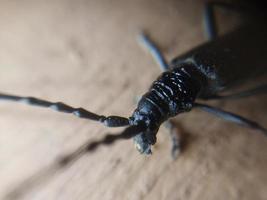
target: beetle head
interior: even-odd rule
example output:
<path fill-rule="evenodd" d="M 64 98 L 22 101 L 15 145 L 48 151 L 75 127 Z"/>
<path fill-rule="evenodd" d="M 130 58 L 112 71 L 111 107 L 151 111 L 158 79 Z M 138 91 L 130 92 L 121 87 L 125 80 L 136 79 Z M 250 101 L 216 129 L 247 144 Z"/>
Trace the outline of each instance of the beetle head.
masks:
<path fill-rule="evenodd" d="M 156 142 L 156 135 L 157 131 L 145 131 L 140 133 L 133 138 L 135 145 L 136 149 L 142 154 L 148 154 L 146 155 L 152 154 L 151 147 L 152 144 L 153 146 Z"/>

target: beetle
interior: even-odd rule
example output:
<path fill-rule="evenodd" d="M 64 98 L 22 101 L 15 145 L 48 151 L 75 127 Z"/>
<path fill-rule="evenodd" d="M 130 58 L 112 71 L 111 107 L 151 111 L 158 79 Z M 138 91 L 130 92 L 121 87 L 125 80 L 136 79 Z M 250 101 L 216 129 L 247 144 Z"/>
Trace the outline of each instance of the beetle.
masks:
<path fill-rule="evenodd" d="M 83 147 L 82 151 L 95 151 L 99 145 L 112 145 L 116 140 L 133 138 L 136 146 L 140 153 L 147 154 L 151 154 L 151 146 L 156 143 L 156 135 L 161 124 L 167 122 L 170 128 L 173 129 L 174 125 L 169 119 L 183 112 L 188 112 L 194 108 L 198 108 L 229 121 L 258 130 L 267 135 L 267 130 L 257 123 L 230 112 L 201 103 L 196 102 L 199 99 L 207 100 L 218 99 L 235 99 L 267 92 L 267 85 L 261 85 L 257 87 L 225 96 L 219 94 L 229 88 L 234 84 L 237 84 L 250 78 L 266 71 L 262 65 L 267 54 L 266 41 L 265 36 L 267 32 L 263 21 L 259 20 L 255 23 L 247 22 L 243 24 L 235 30 L 222 36 L 218 36 L 214 16 L 214 6 L 222 6 L 227 8 L 240 9 L 231 5 L 223 3 L 208 3 L 205 8 L 205 19 L 207 32 L 209 41 L 174 59 L 169 64 L 160 51 L 147 35 L 143 33 L 139 36 L 139 40 L 155 58 L 162 70 L 164 71 L 157 80 L 153 82 L 148 92 L 141 97 L 137 107 L 129 118 L 117 116 L 102 116 L 81 108 L 75 108 L 60 102 L 52 102 L 32 97 L 25 97 L 0 93 L 0 100 L 5 100 L 25 103 L 31 105 L 51 108 L 54 110 L 67 113 L 71 113 L 78 117 L 99 122 L 109 127 L 113 127 L 128 126 L 121 134 L 115 135 L 108 134 L 101 140 L 90 143 Z M 80 153 L 79 150 L 75 152 L 63 157 L 50 168 L 46 168 L 23 182 L 6 196 L 9 200 L 13 200 L 23 195 L 29 188 L 34 187 L 43 177 L 45 181 L 56 172 L 57 169 L 68 166 L 72 161 L 76 160 Z M 171 131 L 171 137 L 173 142 L 172 153 L 173 158 L 176 158 L 180 149 L 180 144 L 175 131 Z M 255 74 L 251 74 L 254 70 Z"/>
<path fill-rule="evenodd" d="M 267 130 L 256 122 L 245 118 L 236 114 L 229 112 L 204 104 L 196 102 L 197 99 L 230 99 L 243 97 L 253 95 L 256 93 L 263 93 L 267 91 L 267 85 L 261 85 L 255 88 L 226 96 L 219 95 L 220 93 L 232 85 L 262 73 L 266 71 L 263 64 L 267 55 L 267 40 L 265 36 L 267 35 L 267 29 L 262 19 L 258 16 L 257 21 L 247 21 L 235 30 L 219 37 L 217 33 L 217 29 L 214 17 L 214 6 L 220 6 L 236 10 L 238 8 L 230 4 L 218 3 L 207 3 L 205 7 L 205 14 L 206 30 L 208 34 L 209 41 L 172 60 L 169 64 L 156 46 L 149 38 L 146 34 L 142 33 L 139 38 L 140 40 L 155 58 L 164 72 L 152 84 L 148 92 L 143 95 L 139 101 L 137 107 L 129 118 L 118 116 L 105 116 L 96 114 L 83 108 L 75 108 L 60 102 L 52 102 L 32 97 L 25 97 L 0 93 L 0 99 L 4 100 L 20 102 L 36 106 L 47 107 L 60 112 L 71 113 L 78 117 L 90 120 L 98 121 L 108 127 L 127 127 L 121 134 L 115 135 L 107 134 L 102 140 L 93 142 L 88 147 L 88 151 L 94 151 L 100 144 L 109 145 L 120 139 L 126 139 L 133 138 L 136 147 L 141 154 L 152 154 L 151 148 L 156 142 L 156 135 L 162 123 L 168 121 L 171 126 L 174 126 L 168 119 L 184 112 L 188 112 L 194 108 L 198 108 L 229 121 L 258 130 L 267 135 Z M 175 133 L 172 134 L 173 141 L 172 154 L 174 158 L 179 150 L 180 145 L 176 138 Z M 64 159 L 65 163 L 69 159 Z"/>

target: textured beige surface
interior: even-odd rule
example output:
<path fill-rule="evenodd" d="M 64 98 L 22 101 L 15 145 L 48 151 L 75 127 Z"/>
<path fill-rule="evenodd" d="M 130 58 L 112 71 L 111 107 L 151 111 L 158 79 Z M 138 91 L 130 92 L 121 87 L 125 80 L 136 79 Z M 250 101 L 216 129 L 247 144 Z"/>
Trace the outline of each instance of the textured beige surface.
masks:
<path fill-rule="evenodd" d="M 267 139 L 259 133 L 220 120 L 197 110 L 177 117 L 178 126 L 186 137 L 186 144 L 183 153 L 176 161 L 172 161 L 170 155 L 170 144 L 167 128 L 161 127 L 158 136 L 158 142 L 153 150 L 153 156 L 147 157 L 139 155 L 134 148 L 131 141 L 121 141 L 110 147 L 102 147 L 92 154 L 84 154 L 73 164 L 59 171 L 56 165 L 58 158 L 75 150 L 87 142 L 100 138 L 108 131 L 117 132 L 123 129 L 107 129 L 99 124 L 49 110 L 5 102 L 0 102 L 0 199 L 62 199 L 67 200 L 150 199 L 181 199 L 192 200 L 201 199 L 210 200 L 251 199 L 264 200 L 267 195 Z M 122 0 L 110 1 L 106 0 L 48 1 L 2 1 L 0 3 L 0 91 L 23 95 L 31 95 L 54 101 L 62 101 L 77 107 L 82 106 L 97 113 L 129 116 L 135 107 L 134 98 L 145 92 L 151 82 L 159 75 L 160 71 L 150 56 L 136 42 L 136 34 L 143 29 L 150 33 L 153 39 L 157 41 L 169 60 L 204 41 L 201 24 L 202 1 L 172 1 L 148 0 L 128 1 Z M 263 124 L 267 124 L 267 99 L 265 95 L 240 101 L 228 102 L 213 102 L 213 104 L 249 117 Z"/>

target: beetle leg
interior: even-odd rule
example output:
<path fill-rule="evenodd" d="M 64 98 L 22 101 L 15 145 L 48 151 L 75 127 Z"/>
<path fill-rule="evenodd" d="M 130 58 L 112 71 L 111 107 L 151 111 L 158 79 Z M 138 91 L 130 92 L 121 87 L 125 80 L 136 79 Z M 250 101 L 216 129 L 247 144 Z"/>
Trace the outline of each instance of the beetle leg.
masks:
<path fill-rule="evenodd" d="M 204 28 L 205 34 L 208 40 L 212 40 L 216 38 L 217 36 L 217 29 L 215 21 L 214 8 L 214 3 L 210 2 L 209 2 L 205 4 L 204 9 L 204 13 L 203 17 L 204 23 Z"/>
<path fill-rule="evenodd" d="M 267 130 L 256 122 L 253 121 L 245 118 L 239 115 L 229 112 L 223 110 L 215 107 L 210 106 L 205 104 L 196 103 L 195 102 L 194 107 L 199 108 L 204 111 L 210 113 L 227 121 L 233 122 L 242 126 L 244 126 L 261 131 L 263 133 L 267 136 Z"/>
<path fill-rule="evenodd" d="M 168 70 L 168 66 L 169 67 L 167 62 L 161 51 L 159 49 L 154 42 L 152 42 L 150 38 L 144 33 L 142 32 L 138 37 L 138 41 L 146 48 L 153 57 L 163 72 L 164 71 Z"/>
<path fill-rule="evenodd" d="M 246 7 L 232 3 L 220 2 L 206 2 L 204 6 L 204 12 L 203 16 L 204 20 L 204 31 L 206 36 L 208 40 L 212 40 L 218 37 L 218 26 L 216 25 L 215 8 L 216 7 L 220 7 L 236 11 L 240 12 L 244 12 L 246 11 Z"/>
<path fill-rule="evenodd" d="M 208 40 L 212 40 L 216 38 L 218 36 L 218 32 L 216 24 L 214 9 L 214 5 L 217 5 L 212 2 L 209 2 L 205 4 L 204 9 L 203 17 L 204 27 L 204 32 Z"/>
<path fill-rule="evenodd" d="M 236 99 L 243 98 L 256 95 L 265 94 L 267 93 L 267 84 L 263 84 L 263 85 L 258 86 L 254 88 L 231 94 L 223 96 L 224 95 L 214 95 L 209 97 L 203 98 L 206 100 L 212 100 L 229 99 Z"/>
<path fill-rule="evenodd" d="M 170 137 L 172 145 L 171 150 L 171 155 L 173 159 L 173 160 L 178 159 L 176 158 L 180 155 L 181 151 L 181 134 L 176 125 L 170 120 L 169 120 L 165 122 L 166 127 L 169 129 Z"/>

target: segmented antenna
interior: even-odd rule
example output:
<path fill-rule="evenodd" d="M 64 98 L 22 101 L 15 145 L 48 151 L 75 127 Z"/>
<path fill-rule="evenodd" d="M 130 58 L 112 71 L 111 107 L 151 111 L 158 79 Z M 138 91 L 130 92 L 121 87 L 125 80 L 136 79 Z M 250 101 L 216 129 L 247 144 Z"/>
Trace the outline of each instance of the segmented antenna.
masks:
<path fill-rule="evenodd" d="M 124 129 L 121 133 L 117 134 L 105 134 L 105 135 L 102 139 L 88 143 L 80 149 L 68 155 L 63 157 L 59 160 L 59 164 L 63 166 L 67 165 L 68 164 L 82 155 L 88 152 L 92 152 L 102 145 L 108 146 L 113 144 L 114 143 L 119 140 L 129 139 L 135 136 L 145 129 L 145 127 L 141 124 L 137 125 L 130 126 Z"/>
<path fill-rule="evenodd" d="M 108 127 L 117 127 L 126 126 L 130 125 L 130 122 L 128 118 L 126 118 L 118 116 L 108 116 L 98 115 L 82 108 L 75 108 L 65 104 L 61 102 L 51 102 L 37 98 L 33 97 L 27 97 L 11 95 L 0 93 L 0 100 L 5 100 L 10 101 L 21 102 L 30 105 L 50 108 L 56 111 L 61 112 L 73 114 L 78 117 L 90 120 L 97 121 L 103 124 Z"/>

